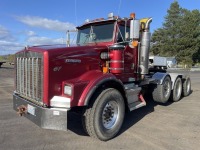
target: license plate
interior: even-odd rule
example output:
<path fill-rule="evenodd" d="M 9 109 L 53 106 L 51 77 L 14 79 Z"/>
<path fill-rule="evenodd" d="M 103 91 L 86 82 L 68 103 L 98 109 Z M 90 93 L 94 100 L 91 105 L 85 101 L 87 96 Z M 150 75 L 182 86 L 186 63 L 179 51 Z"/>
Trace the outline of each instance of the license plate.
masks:
<path fill-rule="evenodd" d="M 30 115 L 31 114 L 35 116 L 35 107 L 33 107 L 33 106 L 28 104 L 27 107 L 27 111 Z"/>

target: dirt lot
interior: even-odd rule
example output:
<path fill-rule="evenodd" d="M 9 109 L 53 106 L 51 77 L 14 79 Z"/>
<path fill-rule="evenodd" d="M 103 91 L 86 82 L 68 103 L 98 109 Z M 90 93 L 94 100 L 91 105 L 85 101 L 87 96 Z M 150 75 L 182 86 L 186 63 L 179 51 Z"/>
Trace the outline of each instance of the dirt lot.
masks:
<path fill-rule="evenodd" d="M 181 99 L 181 101 L 174 103 L 169 103 L 165 105 L 158 105 L 149 98 L 147 99 L 148 105 L 144 107 L 127 114 L 120 134 L 115 138 L 107 142 L 102 142 L 94 139 L 84 134 L 79 117 L 74 115 L 70 116 L 69 130 L 68 132 L 56 131 L 41 129 L 28 120 L 22 117 L 18 117 L 12 107 L 12 95 L 14 83 L 14 70 L 10 67 L 1 66 L 4 68 L 0 68 L 0 150 L 54 150 L 52 149 L 61 150 L 86 149 L 86 150 L 119 149 L 130 150 L 128 149 L 149 150 L 197 150 L 200 146 L 200 110 L 200 72 L 191 72 L 192 86 L 193 91 L 191 95 Z"/>

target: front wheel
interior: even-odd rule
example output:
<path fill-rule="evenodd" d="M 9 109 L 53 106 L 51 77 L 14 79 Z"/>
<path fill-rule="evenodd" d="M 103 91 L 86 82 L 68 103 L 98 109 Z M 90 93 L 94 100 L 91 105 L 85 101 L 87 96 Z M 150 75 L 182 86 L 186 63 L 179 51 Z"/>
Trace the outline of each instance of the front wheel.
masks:
<path fill-rule="evenodd" d="M 125 109 L 124 99 L 118 90 L 111 88 L 110 88 L 101 92 L 97 97 L 94 103 L 90 105 L 90 107 L 86 109 L 82 119 L 83 121 L 83 125 L 90 136 L 97 138 L 101 140 L 106 141 L 114 137 L 119 131 L 122 125 L 124 119 Z"/>

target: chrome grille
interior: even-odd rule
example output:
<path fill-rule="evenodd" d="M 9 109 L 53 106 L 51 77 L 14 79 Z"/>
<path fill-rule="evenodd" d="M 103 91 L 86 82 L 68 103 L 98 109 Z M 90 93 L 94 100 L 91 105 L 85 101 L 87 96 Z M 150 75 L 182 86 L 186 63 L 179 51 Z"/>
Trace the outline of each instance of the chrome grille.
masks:
<path fill-rule="evenodd" d="M 29 100 L 42 104 L 43 94 L 43 77 L 42 57 L 27 57 L 19 56 L 21 57 L 16 57 L 16 92 L 22 96 L 23 97 Z M 37 56 L 36 54 L 35 56 Z"/>

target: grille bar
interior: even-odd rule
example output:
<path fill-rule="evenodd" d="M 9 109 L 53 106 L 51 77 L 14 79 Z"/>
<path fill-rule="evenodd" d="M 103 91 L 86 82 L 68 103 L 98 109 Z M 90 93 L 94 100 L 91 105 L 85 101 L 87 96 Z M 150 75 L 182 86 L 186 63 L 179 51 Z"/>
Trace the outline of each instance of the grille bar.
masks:
<path fill-rule="evenodd" d="M 26 98 L 32 101 L 39 102 L 40 104 L 44 104 L 42 103 L 43 95 L 43 85 L 42 80 L 43 82 L 42 65 L 42 58 L 38 57 L 27 57 L 29 58 L 23 57 L 17 57 L 16 62 L 17 60 L 16 75 L 17 73 L 16 84 L 16 90 L 21 96 Z"/>
<path fill-rule="evenodd" d="M 34 91 L 34 59 L 32 59 L 32 88 Z M 33 94 L 36 92 L 32 91 L 32 98 L 35 99 L 35 95 Z"/>
<path fill-rule="evenodd" d="M 26 96 L 28 96 L 28 89 L 27 91 L 28 87 L 28 59 L 25 59 L 25 65 L 26 79 L 26 94 L 25 92 Z"/>

